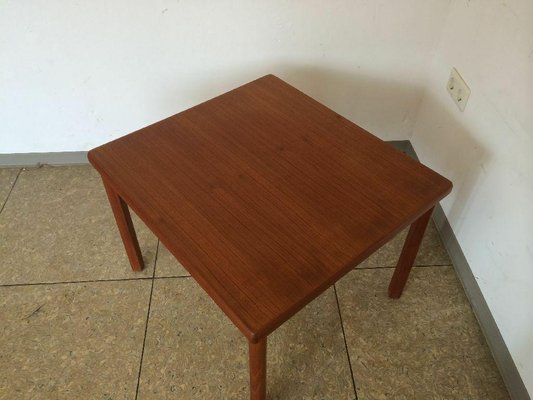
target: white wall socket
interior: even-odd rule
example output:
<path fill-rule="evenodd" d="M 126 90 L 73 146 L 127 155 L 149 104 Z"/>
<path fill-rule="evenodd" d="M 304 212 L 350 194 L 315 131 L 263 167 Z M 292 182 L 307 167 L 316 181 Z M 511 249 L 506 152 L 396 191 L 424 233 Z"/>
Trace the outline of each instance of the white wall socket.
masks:
<path fill-rule="evenodd" d="M 470 95 L 470 89 L 465 82 L 456 69 L 452 68 L 449 79 L 447 83 L 447 89 L 450 95 L 460 111 L 464 111 L 465 108 Z"/>

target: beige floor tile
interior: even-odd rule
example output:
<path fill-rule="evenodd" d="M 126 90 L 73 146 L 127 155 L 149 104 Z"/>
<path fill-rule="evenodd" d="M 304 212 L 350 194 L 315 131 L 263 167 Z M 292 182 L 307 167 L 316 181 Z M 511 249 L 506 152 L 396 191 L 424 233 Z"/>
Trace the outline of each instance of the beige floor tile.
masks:
<path fill-rule="evenodd" d="M 98 174 L 90 166 L 78 166 L 74 167 L 44 167 L 22 171 L 3 211 L 0 215 L 0 257 L 2 264 L 0 271 L 0 284 L 28 283 L 145 277 L 152 275 L 157 243 L 155 236 L 136 217 L 134 221 L 147 268 L 141 274 L 131 271 L 114 219 Z"/>
<path fill-rule="evenodd" d="M 158 277 L 166 277 L 187 276 L 191 276 L 185 269 L 168 250 L 161 242 L 158 250 L 157 262 L 155 274 Z"/>
<path fill-rule="evenodd" d="M 420 247 L 419 252 L 415 261 L 415 265 L 450 265 L 451 262 L 446 250 L 443 245 L 438 232 L 432 220 L 427 229 Z M 407 228 L 395 237 L 395 238 L 385 245 L 365 261 L 358 266 L 361 268 L 391 267 L 396 265 L 403 246 L 408 230 Z"/>
<path fill-rule="evenodd" d="M 0 287 L 0 399 L 10 400 L 17 399 L 134 399 L 135 393 L 151 284 L 150 280 L 136 280 L 132 281 Z"/>
<path fill-rule="evenodd" d="M 247 341 L 191 278 L 155 280 L 138 399 L 248 399 L 248 378 Z M 354 399 L 354 394 L 333 290 L 330 289 L 269 337 L 268 352 L 268 383 L 269 399 Z"/>
<path fill-rule="evenodd" d="M 0 209 L 1 209 L 9 193 L 18 173 L 19 173 L 19 169 L 4 168 L 0 168 Z"/>
<path fill-rule="evenodd" d="M 398 300 L 389 299 L 386 295 L 387 286 L 393 269 L 380 269 L 354 270 L 339 282 L 337 288 L 358 394 L 359 400 L 380 399 L 478 399 L 483 400 L 508 398 L 502 381 L 460 284 L 457 280 L 452 267 L 414 268 L 403 296 Z"/>

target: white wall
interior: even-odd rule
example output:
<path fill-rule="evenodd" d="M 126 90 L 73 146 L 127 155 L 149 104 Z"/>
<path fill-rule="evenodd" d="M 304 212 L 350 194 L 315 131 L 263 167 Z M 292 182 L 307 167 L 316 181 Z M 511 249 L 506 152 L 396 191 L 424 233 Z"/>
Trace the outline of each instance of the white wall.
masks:
<path fill-rule="evenodd" d="M 440 0 L 369 1 L 365 0 L 303 1 L 278 0 L 270 1 L 191 0 L 155 1 L 72 1 L 58 0 L 4 1 L 0 6 L 0 153 L 71 151 L 85 150 L 142 127 L 267 73 L 275 73 L 330 106 L 338 112 L 387 139 L 406 138 L 411 131 L 414 115 L 423 93 L 418 81 L 424 74 L 446 13 L 448 2 Z"/>
<path fill-rule="evenodd" d="M 507 345 L 529 392 L 533 394 L 533 3 L 529 0 L 482 0 L 458 1 L 453 2 L 430 68 L 427 92 L 420 107 L 412 138 L 413 144 L 422 161 L 443 173 L 454 182 L 455 190 L 442 204 Z M 460 113 L 449 97 L 445 87 L 452 66 L 456 66 L 473 91 L 464 113 Z"/>

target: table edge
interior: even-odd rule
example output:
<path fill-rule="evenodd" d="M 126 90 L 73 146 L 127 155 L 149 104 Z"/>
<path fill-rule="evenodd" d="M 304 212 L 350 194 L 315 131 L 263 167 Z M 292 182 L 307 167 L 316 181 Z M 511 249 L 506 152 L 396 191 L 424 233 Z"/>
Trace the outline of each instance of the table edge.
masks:
<path fill-rule="evenodd" d="M 217 293 L 204 277 L 190 270 L 182 264 L 195 280 L 226 315 L 247 338 L 250 342 L 255 343 L 266 337 L 339 280 L 403 230 L 432 208 L 443 198 L 450 193 L 453 186 L 448 179 L 449 187 L 435 198 L 430 200 L 417 215 L 409 217 L 380 241 L 342 267 L 338 272 L 323 283 L 285 311 L 256 330 L 247 325 Z M 90 163 L 100 175 L 103 181 L 110 185 L 153 233 L 167 248 L 175 258 L 179 261 L 172 244 L 163 239 L 164 236 L 155 224 L 150 223 L 149 219 L 142 209 L 132 202 L 128 195 L 120 191 L 114 183 L 112 178 L 100 168 L 93 149 L 88 152 L 88 158 Z"/>

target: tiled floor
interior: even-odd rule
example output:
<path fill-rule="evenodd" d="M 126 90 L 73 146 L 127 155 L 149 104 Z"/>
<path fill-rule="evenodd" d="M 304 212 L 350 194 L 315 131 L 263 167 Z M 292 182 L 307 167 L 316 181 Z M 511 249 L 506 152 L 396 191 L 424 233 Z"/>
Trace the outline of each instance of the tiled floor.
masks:
<path fill-rule="evenodd" d="M 246 399 L 248 395 L 247 344 L 244 338 L 142 223 L 135 221 L 147 268 L 141 273 L 131 272 L 99 179 L 89 166 L 17 170 L 0 168 L 0 399 Z M 387 298 L 386 289 L 402 244 L 402 234 L 291 319 L 269 338 L 268 371 L 268 399 L 508 399 L 507 393 L 435 228 L 431 225 L 406 290 L 400 301 Z"/>

